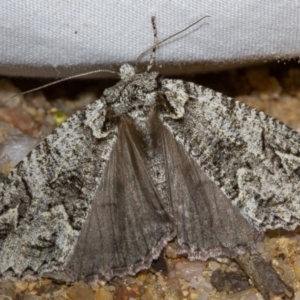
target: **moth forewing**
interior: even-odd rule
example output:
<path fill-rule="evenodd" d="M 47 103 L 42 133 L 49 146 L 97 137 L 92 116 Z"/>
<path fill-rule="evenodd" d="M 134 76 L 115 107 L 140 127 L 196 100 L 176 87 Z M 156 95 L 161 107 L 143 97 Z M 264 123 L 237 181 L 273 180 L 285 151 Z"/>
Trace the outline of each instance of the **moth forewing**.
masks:
<path fill-rule="evenodd" d="M 185 112 L 179 123 L 175 119 L 164 116 L 163 121 L 178 142 L 184 146 L 185 150 L 197 163 L 200 167 L 221 189 L 224 193 L 240 211 L 245 218 L 258 229 L 267 229 L 284 228 L 290 230 L 294 229 L 299 223 L 300 219 L 299 211 L 299 177 L 298 168 L 300 156 L 299 148 L 300 142 L 300 137 L 298 133 L 292 130 L 279 121 L 241 103 L 214 91 L 186 81 L 184 88 L 190 99 L 185 104 L 184 108 Z M 163 81 L 168 83 L 168 78 Z"/>

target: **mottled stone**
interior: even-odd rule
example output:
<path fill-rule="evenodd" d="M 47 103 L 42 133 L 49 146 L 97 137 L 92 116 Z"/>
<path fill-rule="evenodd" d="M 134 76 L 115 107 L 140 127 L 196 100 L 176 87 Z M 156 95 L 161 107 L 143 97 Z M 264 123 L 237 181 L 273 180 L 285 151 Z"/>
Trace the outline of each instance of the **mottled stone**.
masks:
<path fill-rule="evenodd" d="M 86 284 L 82 282 L 78 282 L 73 285 L 73 286 L 69 288 L 68 293 L 67 291 L 68 300 L 83 300 L 81 299 L 90 300 L 94 300 L 94 294 L 91 288 Z"/>
<path fill-rule="evenodd" d="M 15 165 L 21 161 L 38 143 L 39 139 L 37 138 L 22 134 L 18 134 L 7 137 L 5 141 L 0 144 L 0 173 L 7 175 L 11 171 Z"/>
<path fill-rule="evenodd" d="M 11 297 L 9 298 L 14 299 L 16 294 L 16 290 L 15 285 L 13 282 L 7 281 L 8 282 L 3 281 L 5 282 L 0 282 L 0 295 L 3 297 Z"/>
<path fill-rule="evenodd" d="M 9 107 L 16 107 L 20 105 L 24 100 L 24 99 L 23 95 L 20 95 L 21 91 L 9 80 L 4 79 L 0 79 L 0 102 L 2 105 L 4 104 Z"/>
<path fill-rule="evenodd" d="M 247 289 L 251 286 L 250 285 L 248 281 L 248 277 L 243 274 L 244 273 L 232 272 L 228 272 L 218 269 L 213 272 L 213 273 L 211 277 L 211 283 L 214 288 L 219 292 L 236 292 Z"/>
<path fill-rule="evenodd" d="M 178 246 L 174 243 L 169 243 L 166 245 L 165 252 L 164 250 L 165 255 L 167 258 L 171 258 L 175 259 L 179 257 L 181 257 L 183 256 L 178 253 Z"/>
<path fill-rule="evenodd" d="M 38 295 L 51 294 L 51 295 L 55 293 L 55 292 L 59 290 L 64 286 L 60 284 L 58 284 L 49 279 L 42 279 L 38 281 L 40 282 L 39 283 L 35 290 Z"/>
<path fill-rule="evenodd" d="M 201 275 L 205 267 L 205 262 L 201 261 L 191 261 L 193 262 L 186 260 L 179 260 L 174 263 L 174 268 L 177 276 L 187 281 L 189 281 L 194 277 Z"/>
<path fill-rule="evenodd" d="M 20 281 L 15 283 L 16 288 L 16 292 L 17 294 L 21 294 L 27 292 L 29 294 L 36 294 L 36 292 L 35 292 L 39 285 L 40 284 L 36 281 Z"/>
<path fill-rule="evenodd" d="M 22 109 L 18 107 L 4 107 L 0 108 L 0 121 L 3 122 L 7 123 L 20 130 L 24 133 L 30 134 L 33 128 L 34 124 L 29 114 L 27 113 Z"/>
<path fill-rule="evenodd" d="M 95 293 L 94 300 L 113 300 L 113 294 L 111 292 L 104 288 L 102 288 L 98 290 Z"/>
<path fill-rule="evenodd" d="M 259 295 L 258 295 L 256 290 L 252 288 L 253 289 L 250 289 L 243 291 L 231 294 L 228 294 L 221 299 L 228 300 L 262 300 L 262 297 Z M 278 299 L 274 299 L 272 300 L 276 300 Z"/>
<path fill-rule="evenodd" d="M 46 297 L 45 296 L 41 296 L 30 294 L 25 294 L 22 298 L 22 300 L 46 300 Z"/>
<path fill-rule="evenodd" d="M 132 298 L 139 298 L 141 295 L 141 293 L 137 285 L 120 285 L 116 290 L 113 297 L 114 300 L 129 300 Z"/>
<path fill-rule="evenodd" d="M 211 271 L 214 271 L 220 268 L 222 266 L 217 262 L 212 260 L 210 261 L 209 262 L 209 266 L 208 266 Z"/>
<path fill-rule="evenodd" d="M 15 299 L 8 296 L 0 295 L 0 300 L 13 300 Z"/>
<path fill-rule="evenodd" d="M 295 296 L 294 300 L 300 300 L 300 291 L 297 291 L 295 294 Z"/>

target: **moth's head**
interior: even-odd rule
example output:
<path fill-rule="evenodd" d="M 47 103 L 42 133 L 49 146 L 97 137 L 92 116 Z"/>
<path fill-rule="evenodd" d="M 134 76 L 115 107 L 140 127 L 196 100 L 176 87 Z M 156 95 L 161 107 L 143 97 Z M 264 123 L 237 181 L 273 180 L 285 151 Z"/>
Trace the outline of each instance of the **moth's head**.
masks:
<path fill-rule="evenodd" d="M 135 70 L 134 67 L 128 64 L 123 64 L 120 68 L 120 72 L 119 74 L 121 78 L 122 81 L 127 81 L 131 80 L 136 73 L 135 74 Z"/>

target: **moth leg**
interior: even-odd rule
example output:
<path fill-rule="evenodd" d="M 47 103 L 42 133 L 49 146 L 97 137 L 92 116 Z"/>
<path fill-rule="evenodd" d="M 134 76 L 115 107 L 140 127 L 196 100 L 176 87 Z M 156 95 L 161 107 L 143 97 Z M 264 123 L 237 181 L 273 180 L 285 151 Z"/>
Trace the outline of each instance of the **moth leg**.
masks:
<path fill-rule="evenodd" d="M 293 299 L 294 293 L 293 289 L 286 284 L 284 282 L 276 272 L 273 267 L 264 260 L 262 256 L 258 253 L 246 253 L 239 256 L 235 259 L 236 261 L 249 277 L 253 280 L 254 284 L 264 297 L 266 299 L 274 300 L 281 299 L 287 300 L 288 299 Z"/>

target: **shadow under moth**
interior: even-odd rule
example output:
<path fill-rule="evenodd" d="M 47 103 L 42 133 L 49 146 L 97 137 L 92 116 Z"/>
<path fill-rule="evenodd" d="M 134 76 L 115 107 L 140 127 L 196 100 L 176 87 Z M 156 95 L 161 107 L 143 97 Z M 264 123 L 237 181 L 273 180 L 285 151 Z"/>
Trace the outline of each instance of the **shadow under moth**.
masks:
<path fill-rule="evenodd" d="M 191 260 L 226 256 L 236 259 L 266 299 L 292 299 L 293 290 L 284 283 L 274 270 L 256 251 L 256 244 L 265 229 L 285 228 L 292 231 L 300 222 L 300 171 L 300 135 L 278 121 L 235 100 L 191 82 L 164 78 L 156 72 L 135 73 L 133 66 L 126 64 L 120 68 L 121 81 L 114 86 L 105 90 L 101 98 L 74 114 L 27 155 L 0 184 L 0 272 L 3 278 L 19 278 L 40 276 L 54 272 L 61 272 L 71 280 L 109 280 L 116 276 L 132 274 L 149 267 L 153 259 L 157 258 L 168 241 L 175 240 L 181 253 L 186 253 Z"/>

